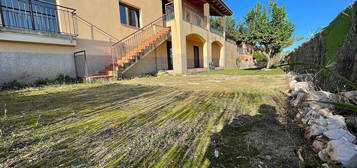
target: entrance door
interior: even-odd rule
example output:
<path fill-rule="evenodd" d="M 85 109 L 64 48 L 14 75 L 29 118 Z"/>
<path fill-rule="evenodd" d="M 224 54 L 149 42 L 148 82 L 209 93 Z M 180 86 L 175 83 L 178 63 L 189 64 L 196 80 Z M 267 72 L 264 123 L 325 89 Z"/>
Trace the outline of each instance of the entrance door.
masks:
<path fill-rule="evenodd" d="M 197 46 L 192 47 L 194 48 L 194 68 L 199 68 L 200 67 L 199 54 L 199 47 Z"/>
<path fill-rule="evenodd" d="M 173 70 L 173 56 L 172 47 L 172 43 L 171 41 L 167 41 L 167 54 L 168 66 L 168 70 Z"/>

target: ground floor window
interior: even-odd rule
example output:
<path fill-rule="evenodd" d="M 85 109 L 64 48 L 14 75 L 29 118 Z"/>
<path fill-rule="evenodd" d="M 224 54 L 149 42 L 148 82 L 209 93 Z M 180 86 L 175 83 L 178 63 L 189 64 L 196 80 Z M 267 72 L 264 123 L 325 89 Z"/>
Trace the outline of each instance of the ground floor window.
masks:
<path fill-rule="evenodd" d="M 119 7 L 120 12 L 120 16 L 121 24 L 123 24 L 140 28 L 140 14 L 139 9 L 134 8 L 124 4 L 120 4 L 120 9 Z"/>
<path fill-rule="evenodd" d="M 50 32 L 55 32 L 55 33 L 59 32 L 58 20 L 56 7 L 55 0 L 44 0 L 40 1 L 36 0 L 0 0 L 0 10 L 1 14 L 2 26 L 7 27 L 25 29 L 41 31 Z"/>

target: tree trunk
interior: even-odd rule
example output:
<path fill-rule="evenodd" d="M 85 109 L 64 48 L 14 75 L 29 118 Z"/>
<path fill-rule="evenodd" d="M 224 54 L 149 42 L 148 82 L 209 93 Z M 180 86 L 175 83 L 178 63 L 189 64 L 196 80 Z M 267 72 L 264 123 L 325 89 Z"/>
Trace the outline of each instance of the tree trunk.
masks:
<path fill-rule="evenodd" d="M 269 50 L 268 53 L 264 52 L 262 53 L 266 56 L 267 60 L 267 64 L 266 68 L 269 69 L 271 68 L 273 59 L 271 56 L 271 50 Z"/>
<path fill-rule="evenodd" d="M 271 69 L 272 65 L 272 63 L 273 59 L 270 57 L 268 57 L 267 66 L 266 67 L 267 69 Z"/>

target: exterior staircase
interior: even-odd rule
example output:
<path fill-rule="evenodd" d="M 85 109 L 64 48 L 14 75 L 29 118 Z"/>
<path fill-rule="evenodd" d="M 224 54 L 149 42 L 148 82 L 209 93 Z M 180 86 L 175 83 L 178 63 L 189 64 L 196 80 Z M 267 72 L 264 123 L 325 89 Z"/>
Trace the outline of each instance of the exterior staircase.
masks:
<path fill-rule="evenodd" d="M 142 58 L 148 54 L 156 48 L 171 36 L 171 28 L 166 27 L 165 23 L 164 16 L 163 16 L 142 28 L 116 43 L 112 47 L 112 64 L 108 65 L 105 69 L 101 70 L 98 74 L 92 75 L 87 76 L 86 80 L 89 81 L 100 79 L 121 78 L 123 73 L 129 69 L 134 65 Z"/>

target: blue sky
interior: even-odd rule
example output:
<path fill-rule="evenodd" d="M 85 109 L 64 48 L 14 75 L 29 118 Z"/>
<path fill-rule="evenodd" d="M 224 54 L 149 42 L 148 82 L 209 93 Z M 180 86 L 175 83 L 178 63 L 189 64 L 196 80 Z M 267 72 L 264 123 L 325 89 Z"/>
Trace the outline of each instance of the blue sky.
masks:
<path fill-rule="evenodd" d="M 294 37 L 302 37 L 309 38 L 313 34 L 317 32 L 322 28 L 327 26 L 340 12 L 354 2 L 356 0 L 279 0 L 279 5 L 284 6 L 286 9 L 288 14 L 289 20 L 295 24 L 295 28 Z M 224 0 L 228 5 L 234 12 L 234 17 L 239 21 L 241 21 L 243 17 L 251 7 L 252 8 L 257 2 L 261 2 L 267 4 L 268 0 Z M 304 40 L 295 43 L 291 46 L 284 50 L 290 50 L 300 45 Z"/>

